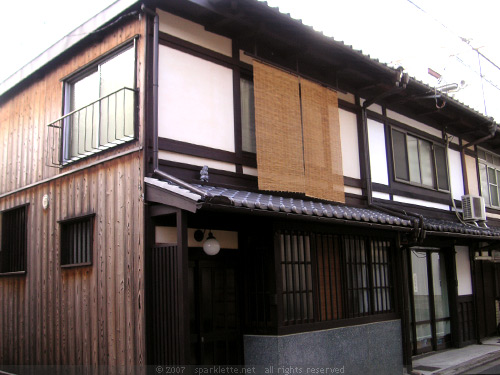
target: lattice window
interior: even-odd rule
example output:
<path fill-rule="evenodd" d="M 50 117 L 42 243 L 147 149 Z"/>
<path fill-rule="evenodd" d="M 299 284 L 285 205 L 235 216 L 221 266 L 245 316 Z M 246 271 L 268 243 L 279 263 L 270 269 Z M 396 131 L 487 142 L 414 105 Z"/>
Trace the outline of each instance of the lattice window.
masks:
<path fill-rule="evenodd" d="M 20 207 L 0 212 L 0 273 L 9 273 L 26 271 L 27 233 L 27 206 Z"/>
<path fill-rule="evenodd" d="M 93 228 L 94 214 L 86 216 L 67 220 L 60 222 L 61 228 L 61 266 L 66 266 L 64 267 L 91 265 L 92 263 L 93 237 Z"/>

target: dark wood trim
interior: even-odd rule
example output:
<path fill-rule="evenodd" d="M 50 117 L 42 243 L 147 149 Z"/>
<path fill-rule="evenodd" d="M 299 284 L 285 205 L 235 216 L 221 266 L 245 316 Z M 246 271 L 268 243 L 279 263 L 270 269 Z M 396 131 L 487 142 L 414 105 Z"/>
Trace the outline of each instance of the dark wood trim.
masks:
<path fill-rule="evenodd" d="M 159 44 L 165 46 L 169 47 L 188 54 L 228 68 L 233 69 L 235 65 L 235 60 L 231 57 L 214 51 L 171 35 L 167 34 L 163 32 L 159 32 Z M 244 64 L 244 68 L 248 68 L 248 64 Z"/>
<path fill-rule="evenodd" d="M 64 224 L 69 223 L 74 221 L 78 221 L 92 217 L 95 217 L 96 215 L 94 212 L 86 214 L 77 216 L 72 216 L 68 218 L 62 219 L 57 221 L 57 223 L 62 224 Z"/>
<path fill-rule="evenodd" d="M 355 114 L 359 114 L 361 110 L 361 107 L 357 106 L 356 104 L 352 103 L 349 102 L 339 98 L 338 101 L 338 108 L 349 112 Z"/>
<path fill-rule="evenodd" d="M 81 267 L 92 267 L 93 265 L 93 263 L 91 262 L 87 262 L 85 263 L 65 264 L 61 264 L 60 267 L 62 269 L 71 269 Z"/>
<path fill-rule="evenodd" d="M 431 134 L 405 124 L 391 118 L 387 116 L 387 122 L 390 127 L 394 127 L 398 129 L 409 133 L 416 136 L 424 139 L 438 144 L 442 146 L 446 146 L 446 142 L 443 139 Z"/>
<path fill-rule="evenodd" d="M 145 197 L 146 201 L 150 201 L 177 208 L 191 212 L 196 212 L 197 208 L 197 202 L 189 198 L 172 193 L 164 190 L 157 186 L 149 185 L 146 182 Z"/>
<path fill-rule="evenodd" d="M 0 210 L 0 214 L 5 213 L 9 213 L 7 212 L 11 211 L 25 207 L 27 207 L 31 204 L 29 202 L 22 204 L 18 205 L 2 210 Z"/>
<path fill-rule="evenodd" d="M 256 176 L 242 174 L 211 168 L 209 168 L 209 185 L 215 185 L 223 187 L 233 188 L 252 191 L 258 191 L 257 178 Z M 198 166 L 160 159 L 159 164 L 165 171 L 189 183 L 202 184 L 199 178 L 200 174 L 200 166 Z"/>
<path fill-rule="evenodd" d="M 345 176 L 343 177 L 344 181 L 344 185 L 347 186 L 352 187 L 364 189 L 364 182 L 360 179 Z"/>
<path fill-rule="evenodd" d="M 163 151 L 167 151 L 203 158 L 235 164 L 239 164 L 250 167 L 256 168 L 257 164 L 256 155 L 248 152 L 242 152 L 239 156 L 237 151 L 234 153 L 229 151 L 221 150 L 199 145 L 189 143 L 166 138 L 159 137 L 158 142 L 159 150 Z"/>
<path fill-rule="evenodd" d="M 190 323 L 188 279 L 189 262 L 188 258 L 187 219 L 187 215 L 183 210 L 178 210 L 176 217 L 177 227 L 177 250 L 178 254 L 177 261 L 177 277 L 179 296 L 178 300 L 179 322 L 179 336 L 181 340 L 180 361 L 181 364 L 189 363 L 191 358 L 190 353 Z"/>
<path fill-rule="evenodd" d="M 428 189 L 423 189 L 419 187 L 398 182 L 394 182 L 392 188 L 382 184 L 377 183 L 373 183 L 373 190 L 377 192 L 417 199 L 423 200 L 435 203 L 450 205 L 451 201 L 449 197 L 449 193 L 441 192 Z M 399 201 L 394 203 L 400 203 Z M 393 201 L 389 201 L 392 203 Z"/>
<path fill-rule="evenodd" d="M 13 272 L 8 272 L 0 273 L 0 278 L 3 277 L 11 277 L 22 276 L 26 276 L 27 272 L 28 271 L 17 271 Z"/>

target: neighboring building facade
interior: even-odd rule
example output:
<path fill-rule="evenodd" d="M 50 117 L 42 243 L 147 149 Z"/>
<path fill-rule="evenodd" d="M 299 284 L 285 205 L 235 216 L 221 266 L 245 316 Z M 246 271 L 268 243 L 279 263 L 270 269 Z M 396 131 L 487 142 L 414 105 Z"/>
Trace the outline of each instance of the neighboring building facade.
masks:
<path fill-rule="evenodd" d="M 314 31 L 257 1 L 175 1 L 157 2 L 120 1 L 74 32 L 74 39 L 67 38 L 2 85 L 0 108 L 0 213 L 1 217 L 0 296 L 0 365 L 62 365 L 107 366 L 132 371 L 147 364 L 225 364 L 344 367 L 347 373 L 401 373 L 403 366 L 410 368 L 412 355 L 472 343 L 496 332 L 496 298 L 500 290 L 492 257 L 500 241 L 499 200 L 500 158 L 497 154 L 496 124 L 461 104 L 404 75 Z M 460 222 L 453 211 L 462 209 L 462 195 L 484 196 L 488 227 Z M 222 248 L 217 255 L 207 256 L 201 248 L 211 232 Z"/>

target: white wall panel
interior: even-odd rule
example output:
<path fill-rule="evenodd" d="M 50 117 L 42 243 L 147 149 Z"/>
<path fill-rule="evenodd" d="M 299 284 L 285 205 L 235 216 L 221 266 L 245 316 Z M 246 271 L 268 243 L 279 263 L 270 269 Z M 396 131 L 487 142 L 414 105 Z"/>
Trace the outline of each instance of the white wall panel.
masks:
<path fill-rule="evenodd" d="M 454 199 L 460 200 L 464 193 L 463 174 L 461 158 L 460 152 L 454 150 L 448 149 L 448 158 L 450 177 L 450 181 L 452 189 L 452 195 Z"/>
<path fill-rule="evenodd" d="M 370 119 L 368 119 L 368 129 L 369 149 L 371 173 L 372 182 L 388 185 L 388 169 L 386 153 L 385 133 L 384 124 Z"/>
<path fill-rule="evenodd" d="M 469 250 L 467 246 L 455 246 L 456 254 L 456 267 L 458 283 L 458 295 L 468 295 L 472 294 L 472 285 L 471 278 L 470 265 Z"/>
<path fill-rule="evenodd" d="M 469 190 L 469 194 L 474 195 L 480 195 L 479 192 L 478 184 L 477 169 L 476 159 L 470 156 L 465 155 L 465 161 L 467 173 L 468 185 Z"/>
<path fill-rule="evenodd" d="M 238 249 L 238 233 L 232 231 L 212 230 L 212 233 L 219 242 L 222 249 Z M 173 244 L 177 243 L 177 227 L 155 226 L 155 243 L 162 244 L 166 243 Z M 206 229 L 204 239 L 200 243 L 194 239 L 194 232 L 198 229 L 204 230 L 206 228 L 188 228 L 188 247 L 202 247 L 204 241 L 210 232 Z"/>
<path fill-rule="evenodd" d="M 344 192 L 347 193 L 358 195 L 362 195 L 362 190 L 361 188 L 357 188 L 348 186 L 344 186 Z"/>
<path fill-rule="evenodd" d="M 390 110 L 387 110 L 387 116 L 393 119 L 412 127 L 425 132 L 433 135 L 442 139 L 442 135 L 441 131 L 425 124 L 409 118 L 405 116 Z"/>
<path fill-rule="evenodd" d="M 164 46 L 160 46 L 159 55 L 160 59 L 159 86 L 159 124 L 158 135 L 163 137 L 218 149 L 234 152 L 233 74 L 231 69 L 216 64 Z"/>
<path fill-rule="evenodd" d="M 373 198 L 383 199 L 386 200 L 390 200 L 390 196 L 389 194 L 375 191 L 373 191 L 372 194 Z"/>
<path fill-rule="evenodd" d="M 450 207 L 448 205 L 431 202 L 417 199 L 410 198 L 394 195 L 393 200 L 398 202 L 405 203 L 422 206 L 427 207 L 440 209 L 445 210 L 449 210 Z"/>
<path fill-rule="evenodd" d="M 350 112 L 340 109 L 339 110 L 340 129 L 341 137 L 342 163 L 344 176 L 359 179 L 360 175 L 359 148 L 358 142 L 357 121 L 356 115 Z"/>
<path fill-rule="evenodd" d="M 162 151 L 160 150 L 158 155 L 160 160 L 166 160 L 199 166 L 200 170 L 206 164 L 209 168 L 209 175 L 210 173 L 210 168 L 228 171 L 232 172 L 236 172 L 236 167 L 234 164 L 203 158 L 187 155 L 166 151 Z"/>
<path fill-rule="evenodd" d="M 232 56 L 232 43 L 231 39 L 222 36 L 205 30 L 204 26 L 171 14 L 157 9 L 160 23 L 159 27 L 161 31 L 176 37 L 212 50 L 228 56 Z"/>

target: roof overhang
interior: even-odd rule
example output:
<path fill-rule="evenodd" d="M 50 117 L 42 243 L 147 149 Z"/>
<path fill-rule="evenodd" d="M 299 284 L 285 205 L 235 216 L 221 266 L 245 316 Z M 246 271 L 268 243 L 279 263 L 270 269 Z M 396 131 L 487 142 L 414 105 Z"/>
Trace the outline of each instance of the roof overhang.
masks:
<path fill-rule="evenodd" d="M 206 197 L 190 192 L 186 189 L 169 182 L 161 181 L 154 178 L 145 178 L 146 188 L 146 200 L 152 202 L 195 213 L 199 210 L 214 210 L 232 213 L 242 213 L 261 216 L 271 216 L 288 220 L 309 220 L 326 223 L 368 227 L 374 229 L 389 230 L 407 232 L 418 230 L 424 230 L 427 236 L 451 237 L 463 239 L 472 239 L 488 241 L 500 241 L 500 230 L 483 227 L 478 227 L 448 220 L 441 220 L 425 217 L 420 229 L 418 219 L 408 219 L 373 209 L 352 207 L 329 202 L 288 197 L 280 195 L 274 195 L 267 192 L 253 192 L 206 185 L 192 185 L 196 188 L 206 192 Z M 156 210 L 161 214 L 162 210 Z"/>

